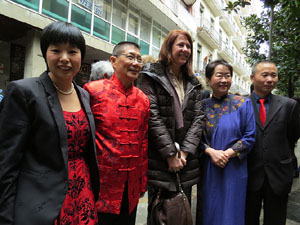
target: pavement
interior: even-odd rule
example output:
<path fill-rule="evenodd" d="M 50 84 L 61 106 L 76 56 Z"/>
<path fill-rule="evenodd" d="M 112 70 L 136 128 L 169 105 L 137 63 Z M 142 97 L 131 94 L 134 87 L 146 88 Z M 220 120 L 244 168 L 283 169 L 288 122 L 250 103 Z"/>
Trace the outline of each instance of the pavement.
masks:
<path fill-rule="evenodd" d="M 289 196 L 288 206 L 287 217 L 288 218 L 287 225 L 300 225 L 300 178 L 294 178 L 292 189 L 292 190 Z M 300 140 L 299 140 L 296 147 L 295 152 L 295 154 L 298 160 L 298 166 L 300 166 Z"/>
<path fill-rule="evenodd" d="M 287 220 L 286 225 L 300 225 L 300 178 L 294 178 L 292 189 L 292 190 L 289 197 L 287 215 Z M 146 192 L 144 197 L 140 199 L 137 211 L 136 225 L 146 225 L 148 197 Z M 194 224 L 195 224 L 196 206 L 196 197 L 197 193 L 196 190 L 196 186 L 193 186 L 192 191 L 192 211 Z M 298 159 L 298 163 L 300 166 L 300 142 L 299 140 L 295 151 L 295 152 Z M 261 218 L 263 218 L 263 215 L 261 215 Z M 232 224 L 235 225 L 239 225 L 237 224 Z"/>

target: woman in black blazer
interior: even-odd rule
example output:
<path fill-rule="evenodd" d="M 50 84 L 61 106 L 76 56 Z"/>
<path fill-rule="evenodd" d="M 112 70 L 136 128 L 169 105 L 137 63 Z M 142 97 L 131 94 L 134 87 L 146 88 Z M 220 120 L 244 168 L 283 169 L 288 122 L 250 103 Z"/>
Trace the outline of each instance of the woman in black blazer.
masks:
<path fill-rule="evenodd" d="M 0 106 L 0 224 L 5 225 L 11 224 L 18 225 L 28 224 L 32 225 L 75 224 L 96 224 L 95 203 L 99 190 L 99 176 L 94 144 L 95 134 L 94 121 L 89 104 L 89 94 L 71 81 L 78 72 L 85 54 L 85 41 L 80 31 L 73 25 L 63 22 L 54 22 L 46 27 L 42 32 L 41 39 L 41 50 L 47 65 L 47 70 L 39 77 L 14 81 L 9 84 L 4 98 Z"/>

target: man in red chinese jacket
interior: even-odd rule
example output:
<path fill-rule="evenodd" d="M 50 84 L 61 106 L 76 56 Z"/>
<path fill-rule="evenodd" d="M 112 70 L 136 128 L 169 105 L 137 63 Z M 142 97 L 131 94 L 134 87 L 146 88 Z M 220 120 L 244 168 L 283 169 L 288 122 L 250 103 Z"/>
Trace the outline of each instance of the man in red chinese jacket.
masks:
<path fill-rule="evenodd" d="M 99 199 L 97 203 L 97 208 L 100 225 L 134 225 L 139 197 L 143 196 L 147 189 L 147 178 L 148 160 L 147 155 L 148 139 L 147 135 L 149 115 L 149 100 L 145 94 L 137 88 L 133 86 L 133 81 L 137 78 L 142 67 L 142 59 L 140 53 L 140 47 L 136 43 L 130 42 L 121 42 L 116 45 L 110 58 L 114 70 L 114 74 L 110 80 L 105 79 L 87 83 L 84 87 L 89 93 L 91 97 L 91 107 L 95 118 L 96 126 L 96 135 L 97 155 L 100 173 L 100 188 Z"/>

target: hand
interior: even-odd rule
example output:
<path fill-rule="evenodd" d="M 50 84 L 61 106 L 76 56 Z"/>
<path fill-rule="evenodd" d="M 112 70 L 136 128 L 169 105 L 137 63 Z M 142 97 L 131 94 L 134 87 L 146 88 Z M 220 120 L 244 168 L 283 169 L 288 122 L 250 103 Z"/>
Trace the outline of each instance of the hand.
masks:
<path fill-rule="evenodd" d="M 228 159 L 236 156 L 236 152 L 231 148 L 228 148 L 228 149 L 223 152 L 227 155 L 227 157 Z"/>
<path fill-rule="evenodd" d="M 169 167 L 168 170 L 172 172 L 176 172 L 180 171 L 183 167 L 183 164 L 181 158 L 178 158 L 178 152 L 177 154 L 167 158 L 168 166 Z"/>
<path fill-rule="evenodd" d="M 186 166 L 187 162 L 186 160 L 187 158 L 188 153 L 184 152 L 185 151 L 180 151 L 181 153 L 181 161 L 184 166 Z"/>
<path fill-rule="evenodd" d="M 214 165 L 219 166 L 219 167 L 224 168 L 228 162 L 229 158 L 228 155 L 228 153 L 224 153 L 226 152 L 221 150 L 216 150 L 212 148 L 207 148 L 205 151 L 210 157 Z"/>

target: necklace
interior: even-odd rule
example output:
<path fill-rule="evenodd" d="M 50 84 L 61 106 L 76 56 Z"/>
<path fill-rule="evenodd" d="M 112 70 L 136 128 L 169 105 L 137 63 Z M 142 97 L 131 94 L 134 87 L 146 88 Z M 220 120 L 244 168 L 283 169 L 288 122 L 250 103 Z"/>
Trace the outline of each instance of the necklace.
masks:
<path fill-rule="evenodd" d="M 56 86 L 54 82 L 52 82 L 54 86 L 58 92 L 64 95 L 68 95 L 72 94 L 74 90 L 74 86 L 72 82 L 72 86 L 71 90 L 67 91 L 64 91 L 60 89 Z"/>

